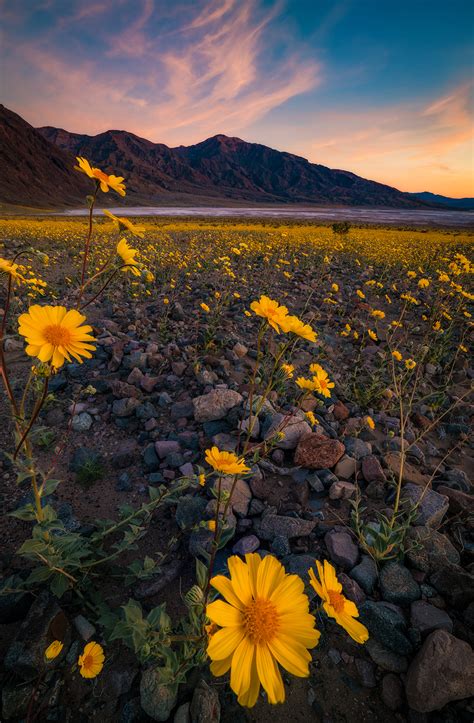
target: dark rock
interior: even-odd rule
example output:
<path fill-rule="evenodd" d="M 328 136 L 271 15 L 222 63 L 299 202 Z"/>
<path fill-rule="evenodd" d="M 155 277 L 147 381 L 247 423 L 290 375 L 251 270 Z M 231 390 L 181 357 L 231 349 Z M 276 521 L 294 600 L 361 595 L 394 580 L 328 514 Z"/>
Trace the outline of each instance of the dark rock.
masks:
<path fill-rule="evenodd" d="M 443 708 L 449 702 L 474 696 L 474 652 L 469 644 L 456 638 L 444 630 L 436 630 L 429 635 L 408 670 L 406 682 L 406 692 L 408 703 L 412 709 L 422 713 L 426 713 Z"/>
<path fill-rule="evenodd" d="M 317 577 L 317 571 L 315 563 L 315 558 L 313 555 L 305 554 L 288 554 L 283 560 L 283 562 L 286 572 L 290 574 L 297 574 L 305 583 L 307 586 L 309 583 L 309 576 L 308 571 L 312 568 Z"/>
<path fill-rule="evenodd" d="M 373 559 L 367 555 L 363 555 L 359 564 L 354 567 L 350 572 L 350 576 L 360 585 L 367 595 L 371 595 L 378 577 L 377 567 Z"/>
<path fill-rule="evenodd" d="M 415 484 L 406 484 L 403 489 L 402 496 L 405 500 L 409 500 L 414 505 L 419 503 L 416 517 L 414 521 L 414 525 L 426 525 L 433 528 L 439 527 L 449 507 L 449 501 L 447 497 L 429 489 L 425 491 L 422 487 Z"/>
<path fill-rule="evenodd" d="M 344 573 L 340 573 L 338 576 L 338 579 L 342 586 L 344 595 L 351 600 L 358 606 L 366 600 L 366 596 L 362 589 L 356 581 Z"/>
<path fill-rule="evenodd" d="M 418 583 L 413 578 L 409 570 L 404 566 L 397 562 L 388 562 L 383 567 L 380 574 L 380 586 L 383 599 L 394 604 L 406 605 L 422 597 Z"/>
<path fill-rule="evenodd" d="M 348 533 L 332 530 L 326 533 L 324 540 L 331 560 L 342 567 L 346 570 L 353 568 L 357 562 L 359 557 L 359 553 L 358 548 L 351 537 Z"/>
<path fill-rule="evenodd" d="M 427 526 L 416 526 L 409 529 L 407 533 L 407 551 L 406 555 L 408 560 L 413 567 L 428 573 L 434 572 L 449 564 L 459 565 L 460 557 L 458 552 L 452 544 L 447 536 Z"/>
<path fill-rule="evenodd" d="M 430 577 L 430 582 L 435 589 L 456 609 L 463 609 L 474 600 L 474 576 L 460 566 L 454 565 L 448 565 L 434 572 Z"/>
<path fill-rule="evenodd" d="M 316 524 L 316 521 L 310 521 L 295 517 L 290 517 L 271 514 L 267 514 L 262 518 L 257 535 L 264 540 L 273 540 L 276 535 L 282 535 L 290 539 L 296 537 L 304 537 L 309 535 L 313 530 Z"/>
<path fill-rule="evenodd" d="M 371 455 L 372 451 L 371 446 L 359 438 L 357 437 L 345 437 L 344 442 L 346 453 L 351 457 L 357 460 L 360 460 L 365 457 Z"/>
<path fill-rule="evenodd" d="M 148 472 L 157 472 L 160 468 L 160 461 L 157 455 L 154 445 L 150 443 L 145 449 L 143 455 L 143 460 L 145 467 Z"/>
<path fill-rule="evenodd" d="M 242 538 L 235 543 L 232 549 L 233 553 L 244 556 L 246 554 L 254 552 L 260 547 L 260 542 L 258 538 L 254 535 L 249 535 Z"/>
<path fill-rule="evenodd" d="M 153 667 L 143 671 L 140 683 L 140 697 L 141 707 L 149 717 L 156 721 L 167 721 L 176 703 L 177 697 L 177 686 L 174 684 L 164 684 L 163 680 L 165 677 L 161 669 L 157 667 Z"/>
<path fill-rule="evenodd" d="M 438 629 L 443 629 L 450 633 L 453 631 L 453 622 L 446 612 L 422 600 L 412 602 L 410 611 L 411 615 L 411 626 L 419 630 L 422 636 L 426 635 Z"/>
<path fill-rule="evenodd" d="M 399 677 L 393 673 L 389 673 L 382 678 L 382 687 L 381 696 L 384 703 L 390 710 L 395 711 L 399 710 L 404 705 L 404 693 L 403 686 Z"/>
<path fill-rule="evenodd" d="M 374 662 L 379 668 L 396 673 L 404 673 L 408 668 L 408 661 L 406 657 L 398 654 L 391 650 L 382 646 L 382 645 L 375 637 L 369 637 L 368 641 L 365 644 L 365 648 Z"/>
<path fill-rule="evenodd" d="M 385 647 L 401 655 L 408 655 L 412 652 L 413 646 L 406 634 L 406 624 L 403 615 L 388 604 L 381 602 L 375 602 L 368 600 L 359 608 L 360 621 L 369 629 L 369 635 L 374 637 Z"/>
<path fill-rule="evenodd" d="M 174 453 L 179 453 L 181 449 L 178 441 L 172 440 L 159 440 L 155 442 L 155 449 L 160 459 L 165 459 L 169 454 Z"/>
<path fill-rule="evenodd" d="M 23 593 L 25 592 L 16 593 L 2 594 L 1 590 L 5 587 L 6 579 L 0 583 L 0 624 L 7 624 L 17 622 L 23 620 L 27 614 L 34 598 L 30 593 Z M 19 578 L 18 581 L 21 587 L 21 581 Z"/>
<path fill-rule="evenodd" d="M 114 453 L 111 460 L 111 464 L 113 468 L 122 469 L 129 467 L 134 463 L 137 444 L 135 440 L 125 440 L 121 442 L 119 451 Z"/>
<path fill-rule="evenodd" d="M 386 476 L 377 457 L 371 454 L 370 455 L 364 456 L 362 460 L 362 474 L 365 480 L 369 483 L 374 482 L 378 482 L 382 483 L 386 481 Z"/>
<path fill-rule="evenodd" d="M 376 683 L 373 663 L 367 660 L 360 658 L 355 658 L 355 665 L 359 675 L 361 681 L 363 686 L 368 688 L 372 688 L 376 686 Z"/>
<path fill-rule="evenodd" d="M 180 528 L 184 530 L 188 530 L 202 521 L 204 517 L 204 511 L 207 504 L 204 498 L 197 496 L 186 495 L 180 498 L 176 510 L 175 519 Z"/>
<path fill-rule="evenodd" d="M 290 554 L 291 550 L 290 542 L 286 536 L 282 535 L 275 535 L 271 543 L 270 549 L 273 554 L 279 558 L 282 558 Z"/>
<path fill-rule="evenodd" d="M 120 418 L 132 416 L 140 405 L 140 401 L 138 399 L 131 397 L 126 397 L 128 398 L 118 399 L 113 402 L 112 408 L 112 412 L 115 416 Z"/>
<path fill-rule="evenodd" d="M 202 678 L 195 688 L 190 708 L 191 720 L 192 723 L 219 723 L 221 714 L 221 708 L 218 694 L 215 688 L 210 687 Z"/>

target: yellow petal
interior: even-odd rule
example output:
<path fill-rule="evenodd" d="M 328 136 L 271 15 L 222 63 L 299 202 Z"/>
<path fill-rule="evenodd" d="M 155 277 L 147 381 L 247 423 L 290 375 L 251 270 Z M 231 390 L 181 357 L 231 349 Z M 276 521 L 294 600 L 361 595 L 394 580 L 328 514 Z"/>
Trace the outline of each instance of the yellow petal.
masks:
<path fill-rule="evenodd" d="M 216 677 L 218 677 L 226 674 L 230 668 L 232 662 L 233 654 L 228 657 L 222 660 L 216 660 L 211 662 L 210 666 L 210 670 L 212 674 Z"/>
<path fill-rule="evenodd" d="M 258 675 L 261 682 L 268 695 L 269 702 L 273 704 L 284 702 L 285 694 L 284 688 L 280 672 L 274 658 L 266 645 L 258 645 L 256 648 L 256 662 Z"/>
<path fill-rule="evenodd" d="M 309 663 L 312 657 L 304 646 L 284 635 L 277 635 L 268 645 L 271 653 L 282 666 L 289 672 L 298 677 L 307 677 L 309 674 Z"/>
<path fill-rule="evenodd" d="M 242 614 L 240 610 L 221 600 L 218 600 L 207 605 L 206 614 L 213 622 L 222 627 L 236 626 L 242 623 Z"/>
<path fill-rule="evenodd" d="M 221 660 L 230 656 L 234 651 L 241 641 L 244 635 L 244 632 L 243 628 L 237 627 L 230 627 L 228 628 L 223 628 L 213 635 L 209 643 L 207 650 L 209 657 L 213 660 Z"/>
<path fill-rule="evenodd" d="M 276 588 L 285 578 L 285 572 L 283 567 L 281 564 L 275 557 L 268 555 L 262 561 L 259 567 L 257 577 L 257 596 L 263 598 L 270 598 L 273 592 Z"/>
<path fill-rule="evenodd" d="M 253 655 L 250 676 L 250 685 L 247 691 L 241 694 L 238 698 L 239 704 L 246 707 L 253 707 L 257 701 L 260 689 L 260 681 L 258 675 L 256 663 L 256 655 Z"/>
<path fill-rule="evenodd" d="M 223 575 L 216 575 L 211 580 L 211 584 L 226 600 L 229 604 L 243 611 L 244 605 L 234 591 L 231 580 Z"/>
<path fill-rule="evenodd" d="M 242 602 L 245 607 L 251 602 L 252 596 L 251 588 L 249 578 L 249 570 L 246 564 L 238 556 L 234 555 L 228 559 L 228 567 L 231 577 L 232 586 L 235 593 Z"/>
<path fill-rule="evenodd" d="M 230 685 L 235 694 L 239 696 L 244 693 L 249 689 L 251 680 L 251 669 L 255 652 L 255 647 L 247 637 L 244 637 L 235 651 L 232 660 Z"/>

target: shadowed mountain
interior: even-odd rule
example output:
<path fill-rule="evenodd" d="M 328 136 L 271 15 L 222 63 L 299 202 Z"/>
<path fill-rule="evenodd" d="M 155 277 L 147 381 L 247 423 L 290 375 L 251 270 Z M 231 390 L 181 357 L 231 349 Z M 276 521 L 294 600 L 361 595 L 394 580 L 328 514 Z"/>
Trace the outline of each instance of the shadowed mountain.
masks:
<path fill-rule="evenodd" d="M 87 179 L 73 170 L 76 155 L 85 156 L 91 163 L 107 172 L 126 177 L 127 195 L 122 203 L 138 205 L 183 205 L 290 203 L 329 205 L 375 206 L 414 208 L 428 206 L 423 201 L 389 186 L 367 180 L 347 171 L 330 169 L 295 155 L 223 135 L 217 135 L 195 145 L 172 148 L 146 140 L 126 131 L 112 130 L 93 136 L 74 133 L 48 126 L 36 130 L 16 114 L 0 105 L 0 157 L 5 182 L 0 191 L 0 201 L 21 205 L 56 207 L 68 205 L 81 205 L 91 186 Z M 102 198 L 102 204 L 118 203 L 114 193 Z"/>
<path fill-rule="evenodd" d="M 474 198 L 452 198 L 441 195 L 430 193 L 432 192 L 422 192 L 418 193 L 411 193 L 409 195 L 430 204 L 436 204 L 462 210 L 474 210 Z"/>

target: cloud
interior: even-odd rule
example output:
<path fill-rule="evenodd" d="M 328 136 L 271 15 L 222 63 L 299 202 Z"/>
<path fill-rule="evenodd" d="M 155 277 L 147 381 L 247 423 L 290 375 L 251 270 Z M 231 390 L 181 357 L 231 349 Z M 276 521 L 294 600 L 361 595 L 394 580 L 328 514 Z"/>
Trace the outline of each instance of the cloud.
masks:
<path fill-rule="evenodd" d="M 118 126 L 154 140 L 171 144 L 196 142 L 215 133 L 243 134 L 246 127 L 286 101 L 315 87 L 319 83 L 320 69 L 303 44 L 293 37 L 288 37 L 281 21 L 279 3 L 267 8 L 255 0 L 208 0 L 190 4 L 179 0 L 172 5 L 148 0 L 140 0 L 133 4 L 117 0 L 105 2 L 72 2 L 66 5 L 58 0 L 49 3 L 50 23 L 33 41 L 13 37 L 8 41 L 5 56 L 5 102 L 35 125 L 59 125 L 73 131 L 96 133 Z"/>

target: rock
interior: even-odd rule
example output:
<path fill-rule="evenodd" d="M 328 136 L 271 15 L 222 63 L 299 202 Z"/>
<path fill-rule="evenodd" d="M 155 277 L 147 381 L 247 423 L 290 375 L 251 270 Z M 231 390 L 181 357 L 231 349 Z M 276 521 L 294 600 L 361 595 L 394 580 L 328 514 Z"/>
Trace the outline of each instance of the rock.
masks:
<path fill-rule="evenodd" d="M 456 638 L 444 630 L 436 630 L 428 636 L 409 668 L 406 681 L 406 692 L 408 703 L 413 710 L 424 713 L 441 709 L 448 703 L 455 700 L 460 700 L 474 695 L 474 652 L 469 644 Z"/>
<path fill-rule="evenodd" d="M 273 540 L 276 535 L 282 535 L 290 539 L 296 537 L 304 537 L 309 535 L 314 529 L 316 522 L 304 520 L 300 518 L 283 516 L 272 514 L 267 514 L 261 520 L 258 533 L 259 537 L 264 540 Z"/>
<path fill-rule="evenodd" d="M 1 591 L 5 586 L 7 578 L 5 578 L 0 584 L 0 624 L 5 624 L 17 622 L 24 619 L 34 599 L 30 593 L 14 593 L 2 594 Z"/>
<path fill-rule="evenodd" d="M 156 721 L 167 721 L 176 703 L 177 697 L 177 685 L 163 682 L 164 677 L 162 670 L 158 667 L 154 668 L 149 668 L 143 671 L 140 682 L 140 699 L 141 707 L 149 717 Z"/>
<path fill-rule="evenodd" d="M 469 493 L 472 489 L 471 483 L 466 473 L 460 469 L 453 469 L 444 472 L 441 477 L 441 479 L 436 480 L 436 484 L 440 484 L 452 489 L 454 491 L 459 491 L 462 493 Z"/>
<path fill-rule="evenodd" d="M 128 398 L 118 399 L 113 402 L 112 408 L 112 412 L 116 417 L 123 418 L 129 417 L 133 415 L 135 411 L 140 405 L 140 400 L 133 397 L 126 397 Z"/>
<path fill-rule="evenodd" d="M 390 710 L 395 711 L 399 710 L 404 705 L 404 695 L 403 686 L 398 676 L 392 673 L 389 673 L 382 678 L 382 685 L 381 696 L 384 703 Z"/>
<path fill-rule="evenodd" d="M 411 604 L 410 612 L 411 616 L 411 626 L 419 630 L 423 637 L 437 629 L 443 629 L 450 633 L 453 631 L 453 622 L 446 612 L 422 600 L 417 600 Z"/>
<path fill-rule="evenodd" d="M 272 475 L 267 477 L 259 476 L 253 476 L 250 480 L 250 486 L 253 496 L 266 502 L 280 511 L 284 511 L 291 505 L 293 510 L 295 504 L 301 507 L 306 507 L 309 497 L 309 489 L 306 481 L 300 482 L 291 477 L 278 475 Z"/>
<path fill-rule="evenodd" d="M 189 541 L 189 553 L 195 557 L 199 557 L 203 555 L 203 553 L 209 555 L 214 537 L 214 533 L 206 529 L 199 528 L 192 531 Z"/>
<path fill-rule="evenodd" d="M 194 417 L 197 422 L 205 422 L 219 420 L 223 419 L 232 408 L 240 404 L 243 400 L 242 395 L 235 391 L 228 389 L 217 389 L 206 394 L 193 399 L 194 413 Z"/>
<path fill-rule="evenodd" d="M 345 481 L 339 480 L 332 484 L 329 490 L 329 495 L 330 499 L 349 499 L 354 496 L 356 490 L 356 486 L 352 483 Z M 340 461 L 336 467 L 337 472 L 337 466 L 342 463 Z"/>
<path fill-rule="evenodd" d="M 382 646 L 382 645 L 376 638 L 370 637 L 365 644 L 365 648 L 376 665 L 384 670 L 396 673 L 404 673 L 408 668 L 408 661 L 406 657 L 398 654 L 393 651 Z"/>
<path fill-rule="evenodd" d="M 463 609 L 474 600 L 474 575 L 457 565 L 447 565 L 434 572 L 430 577 L 430 583 L 448 602 L 452 606 L 457 609 Z"/>
<path fill-rule="evenodd" d="M 286 536 L 282 535 L 276 535 L 271 543 L 270 550 L 276 557 L 281 558 L 285 557 L 291 553 L 291 546 L 289 540 Z"/>
<path fill-rule="evenodd" d="M 403 615 L 390 605 L 386 603 L 367 600 L 359 609 L 359 620 L 369 629 L 369 635 L 374 637 L 385 647 L 401 655 L 408 655 L 412 652 L 413 646 L 411 642 L 406 635 L 406 624 Z"/>
<path fill-rule="evenodd" d="M 350 576 L 360 585 L 367 595 L 371 595 L 378 577 L 377 567 L 373 559 L 367 555 L 363 555 L 360 563 L 353 568 L 350 572 Z"/>
<path fill-rule="evenodd" d="M 36 688 L 36 684 L 32 682 L 26 684 L 18 685 L 18 680 L 10 683 L 4 681 L 2 688 L 2 720 L 8 720 L 12 719 L 19 720 L 25 720 L 28 710 L 31 697 L 35 692 Z"/>
<path fill-rule="evenodd" d="M 334 474 L 339 478 L 343 480 L 347 480 L 352 477 L 355 476 L 358 470 L 358 463 L 356 459 L 347 455 L 343 455 L 343 456 L 336 465 L 334 469 Z"/>
<path fill-rule="evenodd" d="M 172 440 L 156 440 L 155 443 L 155 449 L 160 459 L 165 459 L 169 454 L 176 453 L 180 453 L 181 449 L 179 442 Z"/>
<path fill-rule="evenodd" d="M 111 459 L 111 466 L 116 469 L 123 469 L 132 465 L 135 460 L 135 455 L 137 448 L 137 442 L 133 439 L 128 440 L 124 440 L 121 442 L 119 450 L 114 453 Z"/>
<path fill-rule="evenodd" d="M 4 662 L 4 666 L 7 671 L 14 673 L 25 681 L 35 677 L 46 669 L 46 662 L 44 656 L 44 652 L 51 642 L 57 639 L 64 643 L 64 648 L 60 655 L 65 655 L 70 641 L 70 627 L 66 616 L 56 601 L 47 591 L 42 591 L 31 606 L 27 616 L 21 625 L 15 638 L 8 649 Z"/>
<path fill-rule="evenodd" d="M 442 495 L 448 497 L 449 503 L 449 510 L 455 514 L 461 513 L 472 514 L 474 510 L 474 498 L 472 494 L 467 494 L 464 492 L 443 485 L 439 485 L 436 491 Z"/>
<path fill-rule="evenodd" d="M 331 560 L 342 567 L 346 570 L 353 568 L 357 563 L 359 556 L 358 548 L 348 533 L 331 530 L 325 534 L 324 540 Z"/>
<path fill-rule="evenodd" d="M 299 441 L 295 454 L 295 464 L 306 468 L 319 470 L 334 467 L 345 452 L 345 447 L 340 441 L 331 439 L 315 433 L 312 433 Z"/>
<path fill-rule="evenodd" d="M 368 688 L 372 688 L 376 686 L 375 674 L 374 673 L 374 667 L 373 663 L 367 660 L 360 658 L 355 658 L 355 666 L 358 672 L 361 681 L 363 686 Z"/>
<path fill-rule="evenodd" d="M 337 421 L 343 421 L 348 418 L 350 414 L 349 410 L 345 404 L 342 401 L 338 400 L 334 405 L 332 413 L 334 417 Z"/>
<path fill-rule="evenodd" d="M 246 554 L 254 552 L 260 547 L 260 542 L 258 538 L 254 535 L 249 535 L 242 538 L 235 543 L 232 549 L 233 553 L 244 556 Z"/>
<path fill-rule="evenodd" d="M 349 456 L 357 460 L 360 460 L 369 455 L 371 455 L 372 451 L 371 445 L 361 439 L 357 437 L 345 437 L 344 441 L 346 452 Z"/>
<path fill-rule="evenodd" d="M 96 629 L 93 624 L 88 621 L 83 615 L 78 615 L 74 618 L 73 622 L 76 629 L 79 634 L 84 641 L 88 641 L 95 635 Z"/>
<path fill-rule="evenodd" d="M 416 525 L 426 525 L 433 528 L 439 527 L 449 507 L 449 501 L 447 497 L 429 489 L 425 491 L 420 487 L 414 484 L 405 484 L 402 494 L 404 499 L 408 500 L 414 505 L 419 502 L 417 513 L 414 523 Z M 419 501 L 424 491 L 424 495 L 420 503 Z"/>
<path fill-rule="evenodd" d="M 240 358 L 244 357 L 248 352 L 248 348 L 238 341 L 234 346 L 233 348 L 233 352 Z"/>
<path fill-rule="evenodd" d="M 402 479 L 404 483 L 409 483 L 420 486 L 422 488 L 430 485 L 430 477 L 422 473 L 419 468 L 414 466 L 405 459 L 403 467 Z M 400 471 L 401 457 L 401 453 L 397 452 L 390 452 L 385 455 L 384 460 L 388 468 L 392 473 L 395 479 L 398 480 Z"/>
<path fill-rule="evenodd" d="M 362 589 L 356 581 L 344 573 L 340 573 L 338 576 L 338 579 L 342 586 L 344 595 L 351 600 L 358 606 L 366 600 L 366 596 Z"/>
<path fill-rule="evenodd" d="M 157 472 L 160 468 L 160 461 L 157 455 L 154 445 L 150 443 L 145 449 L 143 453 L 143 460 L 145 467 L 148 472 Z"/>
<path fill-rule="evenodd" d="M 191 719 L 192 723 L 220 723 L 221 708 L 218 694 L 215 688 L 211 687 L 202 679 L 201 679 L 195 689 L 191 703 L 190 709 Z"/>
<path fill-rule="evenodd" d="M 314 555 L 306 554 L 289 554 L 284 558 L 283 562 L 285 569 L 288 574 L 297 574 L 308 586 L 310 581 L 308 572 L 311 568 L 317 577 L 317 572 Z"/>
<path fill-rule="evenodd" d="M 204 511 L 207 505 L 206 501 L 203 497 L 197 496 L 186 495 L 180 498 L 176 509 L 175 518 L 177 525 L 183 530 L 187 530 L 200 523 L 204 516 Z"/>
<path fill-rule="evenodd" d="M 420 598 L 421 594 L 419 585 L 413 578 L 409 570 L 403 565 L 397 562 L 388 562 L 383 567 L 380 574 L 380 585 L 382 598 L 387 601 L 395 604 L 406 605 Z"/>
<path fill-rule="evenodd" d="M 427 526 L 414 526 L 409 529 L 407 533 L 407 551 L 406 556 L 411 565 L 419 570 L 428 573 L 434 572 L 447 565 L 452 564 L 457 565 L 460 561 L 460 555 L 447 536 Z"/>
<path fill-rule="evenodd" d="M 373 455 L 368 455 L 362 458 L 362 474 L 367 483 L 376 482 L 384 483 L 386 480 L 386 476 L 378 459 L 378 458 Z"/>
<path fill-rule="evenodd" d="M 186 702 L 179 706 L 175 714 L 173 719 L 173 723 L 191 723 L 190 710 L 190 702 Z"/>
<path fill-rule="evenodd" d="M 254 416 L 251 420 L 249 417 L 240 421 L 238 427 L 241 430 L 244 437 L 248 434 L 250 427 L 251 429 L 250 439 L 258 439 L 260 432 L 260 422 L 258 417 Z"/>
<path fill-rule="evenodd" d="M 221 490 L 224 491 L 230 492 L 233 486 L 235 487 L 232 494 L 231 507 L 234 512 L 241 517 L 246 517 L 248 512 L 249 506 L 252 496 L 248 483 L 243 478 L 237 478 L 234 486 L 234 477 L 223 477 L 221 481 Z"/>
<path fill-rule="evenodd" d="M 265 441 L 274 437 L 276 432 L 281 428 L 281 434 L 285 436 L 276 442 L 276 447 L 281 449 L 290 450 L 296 448 L 300 440 L 306 436 L 311 434 L 311 428 L 309 424 L 297 416 L 286 416 L 282 414 L 275 414 L 272 419 L 272 423 L 265 433 Z"/>
<path fill-rule="evenodd" d="M 80 432 L 84 432 L 88 431 L 91 427 L 93 423 L 93 419 L 89 413 L 85 412 L 81 412 L 81 413 L 74 416 L 71 424 L 73 431 Z"/>

